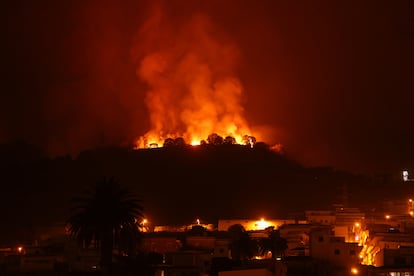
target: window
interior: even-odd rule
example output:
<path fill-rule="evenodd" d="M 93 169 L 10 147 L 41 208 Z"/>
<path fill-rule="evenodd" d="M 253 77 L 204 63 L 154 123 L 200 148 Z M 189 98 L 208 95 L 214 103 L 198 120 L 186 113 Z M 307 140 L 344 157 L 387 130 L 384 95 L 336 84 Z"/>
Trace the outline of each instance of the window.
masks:
<path fill-rule="evenodd" d="M 340 250 L 339 249 L 335 249 L 334 252 L 335 255 L 340 255 Z"/>
<path fill-rule="evenodd" d="M 394 261 L 395 265 L 399 265 L 403 266 L 401 265 L 406 265 L 406 260 L 405 258 L 401 256 L 398 256 L 394 258 Z"/>

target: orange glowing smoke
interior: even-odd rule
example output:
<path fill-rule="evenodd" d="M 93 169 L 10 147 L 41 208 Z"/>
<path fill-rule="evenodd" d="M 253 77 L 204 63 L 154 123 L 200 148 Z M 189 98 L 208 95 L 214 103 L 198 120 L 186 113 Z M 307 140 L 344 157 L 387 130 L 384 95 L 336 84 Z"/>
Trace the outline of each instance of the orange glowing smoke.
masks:
<path fill-rule="evenodd" d="M 196 14 L 178 19 L 170 17 L 167 11 L 156 5 L 151 15 L 140 30 L 134 50 L 135 57 L 141 62 L 136 74 L 148 85 L 149 90 L 147 94 L 146 101 L 150 114 L 151 130 L 137 140 L 137 147 L 162 146 L 166 138 L 174 138 L 181 137 L 189 144 L 199 144 L 201 140 L 207 140 L 208 135 L 215 133 L 223 137 L 230 136 L 234 137 L 237 143 L 243 143 L 243 135 L 253 135 L 243 115 L 244 110 L 241 104 L 243 87 L 235 72 L 239 57 L 239 51 L 211 22 L 205 15 Z"/>

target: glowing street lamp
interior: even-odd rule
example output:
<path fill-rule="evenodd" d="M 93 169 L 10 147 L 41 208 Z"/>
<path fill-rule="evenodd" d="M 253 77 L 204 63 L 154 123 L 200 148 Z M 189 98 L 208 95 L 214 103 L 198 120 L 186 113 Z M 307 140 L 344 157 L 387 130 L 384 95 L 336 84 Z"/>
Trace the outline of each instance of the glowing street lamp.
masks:
<path fill-rule="evenodd" d="M 353 267 L 351 268 L 351 272 L 353 275 L 357 275 L 359 272 L 357 268 Z"/>

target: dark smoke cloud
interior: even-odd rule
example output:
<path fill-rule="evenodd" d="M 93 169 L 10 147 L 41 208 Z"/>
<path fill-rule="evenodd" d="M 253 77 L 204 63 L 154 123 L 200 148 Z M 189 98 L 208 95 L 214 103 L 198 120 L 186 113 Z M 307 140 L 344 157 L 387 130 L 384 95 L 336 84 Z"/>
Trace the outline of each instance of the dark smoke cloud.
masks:
<path fill-rule="evenodd" d="M 413 95 L 412 71 L 414 40 L 413 1 L 349 1 L 341 4 L 331 1 L 314 1 L 305 3 L 267 0 L 259 1 L 197 1 L 159 1 L 171 17 L 169 23 L 180 25 L 183 18 L 195 12 L 207 14 L 213 23 L 231 38 L 240 51 L 240 65 L 237 72 L 245 92 L 244 105 L 246 117 L 250 125 L 263 130 L 270 130 L 268 143 L 283 142 L 288 153 L 307 164 L 331 165 L 356 171 L 376 171 L 386 169 L 396 169 L 402 166 L 414 167 L 413 130 L 412 115 Z M 129 143 L 150 129 L 149 118 L 144 99 L 148 87 L 136 75 L 138 64 L 131 51 L 143 22 L 147 16 L 153 1 L 79 1 L 11 1 L 5 4 L 2 16 L 5 20 L 3 41 L 2 92 L 0 98 L 0 138 L 2 142 L 12 139 L 22 139 L 43 147 L 51 154 L 75 154 L 81 150 L 99 145 Z"/>

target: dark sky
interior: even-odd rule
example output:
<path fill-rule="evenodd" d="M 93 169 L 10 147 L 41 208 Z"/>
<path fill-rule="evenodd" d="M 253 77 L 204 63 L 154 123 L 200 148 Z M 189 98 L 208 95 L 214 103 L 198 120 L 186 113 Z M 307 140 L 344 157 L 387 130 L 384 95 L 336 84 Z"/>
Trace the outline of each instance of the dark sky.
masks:
<path fill-rule="evenodd" d="M 272 130 L 266 142 L 270 143 L 281 142 L 290 156 L 308 165 L 326 165 L 358 172 L 377 172 L 405 167 L 414 169 L 413 83 L 414 47 L 414 2 L 410 0 L 402 1 L 312 1 L 234 0 L 200 1 L 174 0 L 159 4 L 172 26 L 184 21 L 196 12 L 205 14 L 216 27 L 217 35 L 231 42 L 239 50 L 239 61 L 235 72 L 244 86 L 242 100 L 246 119 L 253 128 Z M 149 116 L 145 101 L 147 87 L 137 75 L 139 60 L 134 50 L 145 44 L 138 34 L 149 14 L 153 1 L 66 0 L 60 1 L 22 1 L 9 1 L 2 8 L 2 56 L 2 90 L 0 98 L 0 142 L 18 139 L 27 141 L 43 148 L 52 155 L 75 154 L 81 150 L 100 145 L 128 143 L 149 130 Z"/>

